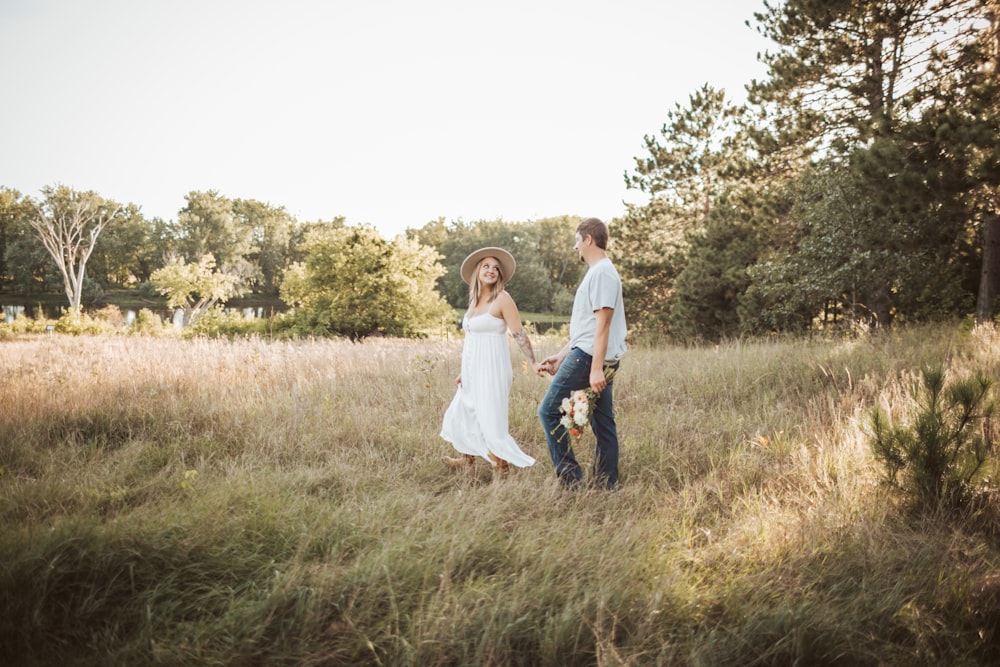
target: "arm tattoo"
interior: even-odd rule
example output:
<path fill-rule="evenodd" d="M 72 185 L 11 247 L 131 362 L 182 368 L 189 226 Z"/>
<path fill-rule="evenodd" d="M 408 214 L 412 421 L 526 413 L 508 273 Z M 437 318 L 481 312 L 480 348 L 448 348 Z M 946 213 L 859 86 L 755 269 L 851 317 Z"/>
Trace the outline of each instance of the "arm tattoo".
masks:
<path fill-rule="evenodd" d="M 522 330 L 511 335 L 518 344 L 520 348 L 531 364 L 535 363 L 535 359 L 530 339 L 523 329 Z"/>

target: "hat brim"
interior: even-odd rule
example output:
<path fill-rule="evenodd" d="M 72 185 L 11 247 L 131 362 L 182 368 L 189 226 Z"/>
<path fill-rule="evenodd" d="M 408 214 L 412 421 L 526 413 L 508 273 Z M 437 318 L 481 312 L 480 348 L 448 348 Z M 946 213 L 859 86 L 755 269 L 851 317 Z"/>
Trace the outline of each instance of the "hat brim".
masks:
<path fill-rule="evenodd" d="M 499 247 L 486 247 L 477 250 L 469 254 L 462 263 L 460 269 L 460 273 L 463 280 L 466 284 L 471 284 L 477 267 L 482 258 L 493 257 L 497 259 L 500 265 L 503 276 L 505 282 L 509 282 L 515 271 L 516 267 L 516 263 L 511 253 Z"/>

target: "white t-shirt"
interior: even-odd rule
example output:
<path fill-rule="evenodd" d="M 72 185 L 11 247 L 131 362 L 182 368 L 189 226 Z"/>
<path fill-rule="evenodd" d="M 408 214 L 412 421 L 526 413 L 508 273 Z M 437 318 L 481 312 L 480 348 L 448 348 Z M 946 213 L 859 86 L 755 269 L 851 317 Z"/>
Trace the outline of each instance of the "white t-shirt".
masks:
<path fill-rule="evenodd" d="M 612 362 L 621 358 L 626 350 L 625 339 L 627 331 L 623 305 L 621 280 L 614 266 L 608 258 L 603 258 L 588 268 L 588 269 L 576 292 L 570 323 L 570 347 L 578 347 L 589 355 L 593 355 L 596 329 L 596 320 L 595 311 L 610 307 L 613 311 L 611 320 L 605 361 Z"/>

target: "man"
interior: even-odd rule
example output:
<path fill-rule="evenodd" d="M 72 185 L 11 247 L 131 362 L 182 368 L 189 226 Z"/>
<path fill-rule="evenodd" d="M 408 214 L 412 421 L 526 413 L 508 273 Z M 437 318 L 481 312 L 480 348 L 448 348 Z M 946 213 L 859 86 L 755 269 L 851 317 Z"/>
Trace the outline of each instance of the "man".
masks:
<path fill-rule="evenodd" d="M 573 391 L 590 387 L 598 397 L 590 420 L 596 440 L 594 467 L 595 483 L 613 491 L 618 483 L 619 444 L 613 407 L 613 383 L 608 382 L 606 374 L 607 369 L 616 369 L 625 352 L 626 323 L 623 308 L 621 279 L 606 253 L 609 235 L 606 224 L 595 217 L 578 224 L 575 248 L 580 260 L 588 265 L 588 269 L 576 292 L 570 323 L 570 340 L 558 353 L 543 360 L 540 370 L 554 375 L 550 388 L 539 406 L 538 415 L 544 429 L 557 478 L 564 486 L 573 487 L 582 480 L 582 472 L 572 450 L 571 441 L 566 429 L 560 422 L 562 401 Z"/>

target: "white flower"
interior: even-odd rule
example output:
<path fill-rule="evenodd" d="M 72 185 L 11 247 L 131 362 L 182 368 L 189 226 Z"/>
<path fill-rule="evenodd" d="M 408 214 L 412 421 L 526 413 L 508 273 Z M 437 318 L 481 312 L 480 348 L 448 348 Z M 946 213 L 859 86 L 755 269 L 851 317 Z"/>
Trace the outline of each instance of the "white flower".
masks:
<path fill-rule="evenodd" d="M 588 416 L 587 411 L 585 405 L 584 408 L 579 410 L 575 411 L 573 419 L 577 425 L 582 426 L 588 424 Z"/>
<path fill-rule="evenodd" d="M 568 415 L 572 410 L 572 403 L 569 397 L 567 397 L 562 400 L 560 408 L 561 412 Z"/>
<path fill-rule="evenodd" d="M 564 428 L 569 429 L 572 427 L 573 423 L 571 417 L 567 414 L 560 419 L 560 423 Z"/>

